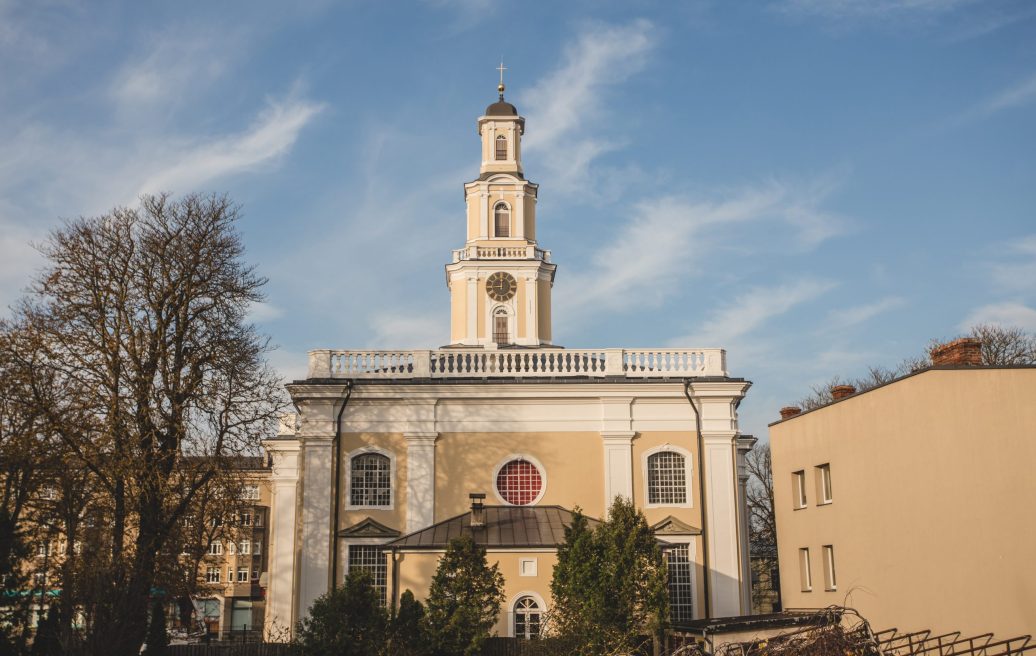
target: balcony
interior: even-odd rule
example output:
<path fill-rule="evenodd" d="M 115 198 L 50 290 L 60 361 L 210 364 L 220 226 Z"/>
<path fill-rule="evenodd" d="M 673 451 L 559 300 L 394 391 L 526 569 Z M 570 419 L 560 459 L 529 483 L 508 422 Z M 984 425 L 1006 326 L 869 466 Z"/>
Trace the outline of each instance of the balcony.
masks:
<path fill-rule="evenodd" d="M 452 251 L 454 263 L 469 260 L 537 260 L 549 263 L 551 252 L 529 245 L 527 246 L 506 246 L 492 247 L 472 246 Z"/>
<path fill-rule="evenodd" d="M 641 379 L 659 379 L 727 376 L 724 349 L 541 349 L 503 350 L 453 349 L 394 351 L 390 350 L 314 350 L 309 352 L 308 379 L 389 379 L 526 378 L 594 378 L 617 377 Z"/>

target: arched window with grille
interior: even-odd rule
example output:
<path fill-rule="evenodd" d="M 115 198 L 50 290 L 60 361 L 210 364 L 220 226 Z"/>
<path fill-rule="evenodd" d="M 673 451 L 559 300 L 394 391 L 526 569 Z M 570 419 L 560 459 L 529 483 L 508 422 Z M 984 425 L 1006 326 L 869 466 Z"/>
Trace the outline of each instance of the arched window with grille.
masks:
<path fill-rule="evenodd" d="M 527 640 L 538 639 L 540 635 L 542 609 L 532 596 L 522 596 L 515 602 L 513 614 L 514 620 L 514 637 Z"/>
<path fill-rule="evenodd" d="M 506 203 L 500 202 L 495 205 L 494 210 L 494 237 L 510 237 L 510 209 Z"/>
<path fill-rule="evenodd" d="M 506 160 L 508 147 L 506 137 L 503 135 L 497 135 L 495 142 L 495 160 Z"/>
<path fill-rule="evenodd" d="M 688 503 L 688 478 L 685 456 L 678 452 L 666 449 L 650 454 L 647 458 L 646 467 L 647 471 L 648 503 L 654 505 L 682 505 Z"/>
<path fill-rule="evenodd" d="M 350 469 L 350 505 L 366 507 L 391 507 L 391 483 L 392 465 L 389 456 L 377 453 L 362 453 L 352 457 Z"/>

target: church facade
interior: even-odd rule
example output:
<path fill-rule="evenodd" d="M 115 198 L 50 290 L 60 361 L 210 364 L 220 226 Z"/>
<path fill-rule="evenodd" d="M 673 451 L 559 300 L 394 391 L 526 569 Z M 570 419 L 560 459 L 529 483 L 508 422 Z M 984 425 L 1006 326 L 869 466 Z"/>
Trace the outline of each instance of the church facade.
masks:
<path fill-rule="evenodd" d="M 526 121 L 504 98 L 502 83 L 499 98 L 476 122 L 482 150 L 478 177 L 465 185 L 465 240 L 444 266 L 451 307 L 450 344 L 435 350 L 311 350 L 307 378 L 287 386 L 300 415 L 286 417 L 277 436 L 263 442 L 273 461 L 270 566 L 266 621 L 270 634 L 292 627 L 315 601 L 354 568 L 368 569 L 387 604 L 393 605 L 407 588 L 423 600 L 448 539 L 467 533 L 484 546 L 505 577 L 505 597 L 497 634 L 531 638 L 540 630 L 540 617 L 550 606 L 550 579 L 564 528 L 577 505 L 589 517 L 602 519 L 616 495 L 633 500 L 654 528 L 668 560 L 673 623 L 750 612 L 744 481 L 738 462 L 755 440 L 739 433 L 737 407 L 751 383 L 728 375 L 722 348 L 563 348 L 554 344 L 551 328 L 551 294 L 557 266 L 536 239 L 538 186 L 524 177 L 521 143 Z"/>

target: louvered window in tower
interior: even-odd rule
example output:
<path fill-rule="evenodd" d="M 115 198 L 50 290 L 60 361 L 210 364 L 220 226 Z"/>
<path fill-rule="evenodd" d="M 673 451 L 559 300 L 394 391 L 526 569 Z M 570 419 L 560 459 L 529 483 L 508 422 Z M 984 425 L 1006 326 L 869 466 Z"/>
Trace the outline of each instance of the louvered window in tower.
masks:
<path fill-rule="evenodd" d="M 500 135 L 496 137 L 496 142 L 495 160 L 507 160 L 507 141 L 506 136 Z"/>
<path fill-rule="evenodd" d="M 493 340 L 496 344 L 503 345 L 510 343 L 509 334 L 509 323 L 506 311 L 502 309 L 498 309 L 494 315 L 493 334 Z"/>
<path fill-rule="evenodd" d="M 494 236 L 498 238 L 510 236 L 510 211 L 508 206 L 504 203 L 498 203 L 494 209 Z"/>

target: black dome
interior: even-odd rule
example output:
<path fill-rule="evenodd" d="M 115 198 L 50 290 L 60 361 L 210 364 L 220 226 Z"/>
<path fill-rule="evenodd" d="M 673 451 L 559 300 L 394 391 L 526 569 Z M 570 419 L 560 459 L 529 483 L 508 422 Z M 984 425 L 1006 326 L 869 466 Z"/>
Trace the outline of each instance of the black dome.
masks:
<path fill-rule="evenodd" d="M 505 101 L 501 98 L 499 101 L 488 106 L 485 112 L 485 116 L 518 116 L 518 111 L 515 106 Z"/>

